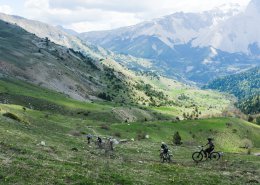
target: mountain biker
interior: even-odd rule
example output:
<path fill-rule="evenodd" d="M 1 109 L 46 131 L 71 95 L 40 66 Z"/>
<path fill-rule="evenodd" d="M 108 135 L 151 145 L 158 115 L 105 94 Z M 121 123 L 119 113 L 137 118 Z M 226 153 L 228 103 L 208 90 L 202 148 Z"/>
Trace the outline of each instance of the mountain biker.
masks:
<path fill-rule="evenodd" d="M 168 151 L 168 146 L 163 142 L 162 141 L 161 150 L 162 151 L 161 154 L 167 154 L 169 150 Z"/>
<path fill-rule="evenodd" d="M 87 137 L 86 135 L 88 142 L 89 145 L 92 138 L 92 135 L 91 134 L 87 134 Z"/>
<path fill-rule="evenodd" d="M 100 146 L 102 143 L 102 139 L 99 137 L 97 137 L 97 141 Z"/>
<path fill-rule="evenodd" d="M 204 150 L 204 153 L 205 157 L 208 153 L 208 156 L 214 149 L 214 145 L 212 141 L 214 140 L 211 138 L 206 139 L 208 140 L 208 142 L 205 146 L 204 144 L 204 147 L 207 146 L 209 147 Z"/>
<path fill-rule="evenodd" d="M 108 141 L 109 147 L 112 152 L 114 150 L 113 146 L 114 142 L 112 138 L 109 138 Z"/>

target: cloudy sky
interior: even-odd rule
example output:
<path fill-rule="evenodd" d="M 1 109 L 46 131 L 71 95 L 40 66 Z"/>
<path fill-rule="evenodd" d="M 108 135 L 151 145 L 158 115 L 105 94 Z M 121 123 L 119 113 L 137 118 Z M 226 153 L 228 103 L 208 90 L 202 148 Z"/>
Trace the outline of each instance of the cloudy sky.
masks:
<path fill-rule="evenodd" d="M 237 3 L 242 6 L 246 6 L 250 0 L 0 0 L 0 12 L 17 15 L 31 19 L 37 20 L 56 25 L 61 25 L 67 28 L 73 29 L 79 32 L 98 30 L 106 30 L 134 24 L 180 11 L 189 12 L 198 12 L 211 9 L 227 3 Z"/>

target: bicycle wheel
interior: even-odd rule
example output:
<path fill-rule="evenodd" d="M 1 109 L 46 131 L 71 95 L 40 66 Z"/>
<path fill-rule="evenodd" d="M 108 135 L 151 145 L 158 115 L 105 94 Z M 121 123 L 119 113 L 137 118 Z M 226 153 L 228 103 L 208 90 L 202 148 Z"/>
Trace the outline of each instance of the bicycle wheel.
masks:
<path fill-rule="evenodd" d="M 209 157 L 211 160 L 215 160 L 216 161 L 220 159 L 220 154 L 217 152 L 212 152 Z"/>
<path fill-rule="evenodd" d="M 164 155 L 162 154 L 160 154 L 160 159 L 161 163 L 164 163 L 165 161 Z"/>
<path fill-rule="evenodd" d="M 194 152 L 192 155 L 192 159 L 197 162 L 201 161 L 203 158 L 203 154 L 200 152 Z"/>
<path fill-rule="evenodd" d="M 171 156 L 168 154 L 166 154 L 166 161 L 169 163 L 171 163 Z"/>
<path fill-rule="evenodd" d="M 202 161 L 207 161 L 209 157 L 209 154 L 207 153 L 202 152 L 201 155 L 202 153 L 203 157 Z"/>

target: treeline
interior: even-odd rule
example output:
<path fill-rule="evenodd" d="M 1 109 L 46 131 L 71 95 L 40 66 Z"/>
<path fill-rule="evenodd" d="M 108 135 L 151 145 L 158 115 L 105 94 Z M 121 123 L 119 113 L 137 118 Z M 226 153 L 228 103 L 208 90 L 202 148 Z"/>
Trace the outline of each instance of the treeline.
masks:
<path fill-rule="evenodd" d="M 252 96 L 241 100 L 237 103 L 237 107 L 245 113 L 248 114 L 256 114 L 260 113 L 260 95 L 254 95 L 256 96 Z"/>
<path fill-rule="evenodd" d="M 251 114 L 255 114 L 260 113 L 259 108 L 260 83 L 260 67 L 255 67 L 255 68 L 248 70 L 248 71 L 237 74 L 224 77 L 214 80 L 203 88 L 209 89 L 213 89 L 218 90 L 222 92 L 226 92 L 232 94 L 238 98 L 238 100 L 237 107 L 241 109 L 244 113 Z"/>

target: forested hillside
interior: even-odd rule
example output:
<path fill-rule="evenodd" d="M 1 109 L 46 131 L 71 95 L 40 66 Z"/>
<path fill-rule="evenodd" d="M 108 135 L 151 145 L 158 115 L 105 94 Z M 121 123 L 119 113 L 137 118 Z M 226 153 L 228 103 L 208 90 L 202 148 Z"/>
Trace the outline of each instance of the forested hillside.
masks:
<path fill-rule="evenodd" d="M 255 114 L 260 113 L 260 95 L 254 95 L 256 96 L 252 96 L 248 98 L 246 98 L 238 102 L 237 105 L 242 111 L 248 114 Z"/>
<path fill-rule="evenodd" d="M 238 107 L 244 112 L 248 114 L 252 114 L 259 113 L 259 106 L 260 84 L 260 67 L 256 67 L 252 69 L 245 72 L 220 78 L 213 81 L 206 86 L 204 87 L 206 88 L 218 90 L 222 92 L 225 92 L 230 93 L 236 96 L 239 100 L 237 104 Z"/>

